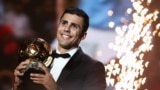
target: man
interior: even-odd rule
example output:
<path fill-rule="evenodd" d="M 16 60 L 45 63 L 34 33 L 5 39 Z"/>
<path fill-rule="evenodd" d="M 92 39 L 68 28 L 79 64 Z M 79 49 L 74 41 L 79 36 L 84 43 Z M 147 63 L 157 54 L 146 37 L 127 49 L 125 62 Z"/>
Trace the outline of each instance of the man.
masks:
<path fill-rule="evenodd" d="M 42 85 L 47 89 L 45 90 L 105 90 L 106 86 L 105 75 L 105 70 L 103 64 L 95 60 L 94 60 L 84 53 L 83 52 L 81 48 L 79 46 L 79 42 L 80 44 L 81 40 L 85 39 L 87 32 L 86 34 L 89 24 L 89 18 L 87 14 L 83 11 L 77 8 L 70 8 L 65 10 L 60 19 L 57 32 L 58 45 L 56 49 L 56 52 L 62 54 L 69 53 L 70 57 L 66 58 L 59 57 L 55 57 L 50 70 L 42 65 L 38 66 L 46 73 L 44 74 L 30 73 L 30 78 L 34 83 Z M 28 59 L 23 62 L 20 63 L 15 70 L 14 74 L 15 76 L 14 90 L 18 90 L 18 88 L 22 81 L 19 77 L 24 75 L 24 73 L 21 73 L 20 70 L 26 68 L 26 65 L 30 63 L 30 59 Z"/>

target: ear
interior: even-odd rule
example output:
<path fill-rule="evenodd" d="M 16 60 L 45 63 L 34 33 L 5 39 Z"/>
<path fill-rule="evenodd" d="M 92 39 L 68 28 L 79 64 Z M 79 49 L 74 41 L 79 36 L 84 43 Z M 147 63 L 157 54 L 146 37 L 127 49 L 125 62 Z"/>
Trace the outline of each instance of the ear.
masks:
<path fill-rule="evenodd" d="M 82 35 L 81 40 L 84 40 L 86 38 L 87 34 L 87 32 L 84 32 Z"/>

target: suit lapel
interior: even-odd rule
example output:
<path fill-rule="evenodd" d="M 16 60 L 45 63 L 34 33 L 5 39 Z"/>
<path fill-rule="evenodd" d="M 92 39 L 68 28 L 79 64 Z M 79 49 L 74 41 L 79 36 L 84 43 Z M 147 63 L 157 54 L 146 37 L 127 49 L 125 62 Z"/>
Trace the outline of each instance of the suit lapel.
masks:
<path fill-rule="evenodd" d="M 58 85 L 62 86 L 61 85 L 61 84 L 64 85 L 62 84 L 69 75 L 73 69 L 77 66 L 78 66 L 79 63 L 80 65 L 82 54 L 83 54 L 81 48 L 79 48 L 77 52 L 72 56 L 70 60 L 63 69 L 61 74 L 60 75 L 59 79 L 57 81 Z"/>

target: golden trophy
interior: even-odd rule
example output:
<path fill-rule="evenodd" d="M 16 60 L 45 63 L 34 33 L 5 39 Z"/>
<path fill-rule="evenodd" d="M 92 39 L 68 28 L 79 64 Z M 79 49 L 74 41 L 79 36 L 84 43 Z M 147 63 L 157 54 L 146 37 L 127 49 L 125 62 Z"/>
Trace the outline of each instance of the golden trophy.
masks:
<path fill-rule="evenodd" d="M 25 44 L 22 44 L 18 52 L 18 61 L 21 62 L 29 58 L 31 59 L 31 61 L 27 66 L 25 69 L 20 70 L 20 72 L 24 73 L 24 75 L 25 76 L 21 77 L 22 81 L 22 83 L 20 87 L 23 90 L 45 90 L 45 88 L 41 85 L 40 85 L 33 83 L 30 79 L 30 75 L 28 74 L 33 73 L 38 73 L 45 74 L 39 67 L 38 68 L 39 64 L 41 64 L 48 68 L 50 68 L 50 67 L 52 63 L 53 58 L 52 57 L 52 48 L 50 46 L 44 39 L 40 38 L 35 38 L 28 40 L 23 43 Z"/>

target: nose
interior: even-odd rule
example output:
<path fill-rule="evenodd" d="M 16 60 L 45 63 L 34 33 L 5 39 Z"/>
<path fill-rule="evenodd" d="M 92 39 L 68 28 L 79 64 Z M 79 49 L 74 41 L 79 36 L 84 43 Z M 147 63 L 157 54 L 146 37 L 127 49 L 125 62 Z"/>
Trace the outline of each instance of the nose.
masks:
<path fill-rule="evenodd" d="M 64 29 L 64 31 L 68 32 L 70 29 L 70 25 L 66 25 Z"/>

